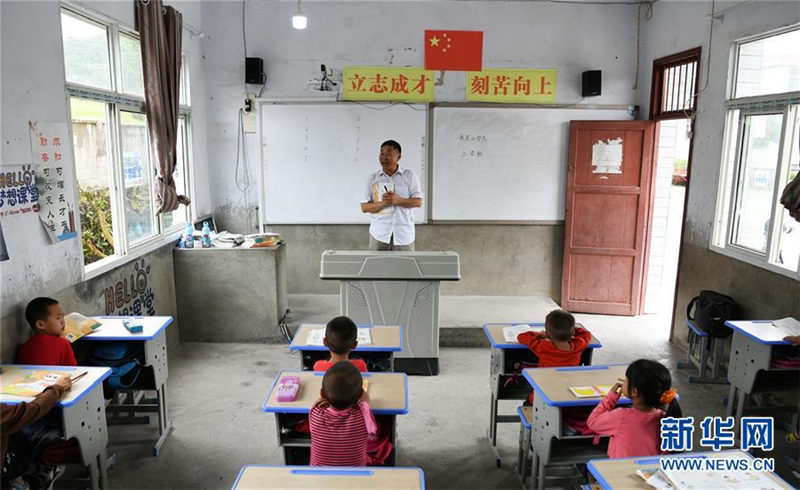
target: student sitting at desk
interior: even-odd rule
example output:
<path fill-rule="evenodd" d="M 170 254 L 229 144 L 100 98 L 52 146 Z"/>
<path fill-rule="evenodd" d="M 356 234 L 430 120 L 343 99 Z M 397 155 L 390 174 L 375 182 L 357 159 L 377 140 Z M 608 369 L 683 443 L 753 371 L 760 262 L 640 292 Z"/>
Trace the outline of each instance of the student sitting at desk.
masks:
<path fill-rule="evenodd" d="M 70 376 L 62 376 L 51 385 L 29 402 L 22 402 L 18 404 L 0 404 L 0 434 L 2 434 L 2 445 L 0 455 L 2 463 L 2 488 L 26 488 L 27 482 L 22 481 L 22 476 L 30 467 L 32 458 L 29 449 L 37 445 L 40 441 L 27 440 L 19 433 L 27 426 L 40 420 L 48 414 L 57 400 L 72 386 Z M 52 485 L 52 481 L 64 473 L 57 473 L 55 468 L 51 466 L 43 477 L 45 481 L 44 486 Z M 41 484 L 41 481 L 35 481 L 34 485 Z"/>
<path fill-rule="evenodd" d="M 341 361 L 348 361 L 354 365 L 360 372 L 367 372 L 366 362 L 361 359 L 349 359 L 350 352 L 356 348 L 358 344 L 357 339 L 358 332 L 356 324 L 347 316 L 340 316 L 334 318 L 327 323 L 323 343 L 329 350 L 331 355 L 329 361 L 321 360 L 317 361 L 313 367 L 313 371 L 326 371 L 332 366 Z"/>
<path fill-rule="evenodd" d="M 610 435 L 608 454 L 609 458 L 627 458 L 662 454 L 660 442 L 661 419 L 665 417 L 681 417 L 682 413 L 674 391 L 671 387 L 671 377 L 669 371 L 661 363 L 641 358 L 628 366 L 623 383 L 616 383 L 588 417 L 588 425 L 591 430 L 601 435 Z M 632 400 L 632 408 L 614 408 L 621 394 Z"/>
<path fill-rule="evenodd" d="M 310 465 L 315 466 L 366 466 L 368 461 L 367 454 L 367 441 L 376 437 L 377 425 L 369 405 L 370 401 L 368 393 L 363 389 L 362 378 L 357 368 L 348 362 L 339 362 L 326 371 L 322 381 L 321 397 L 310 410 L 309 417 L 311 437 L 311 454 Z"/>
<path fill-rule="evenodd" d="M 26 307 L 25 314 L 26 319 L 36 334 L 18 348 L 17 364 L 76 366 L 77 362 L 70 343 L 67 339 L 62 337 L 65 328 L 64 313 L 58 301 L 51 298 L 39 297 L 30 301 Z"/>
<path fill-rule="evenodd" d="M 591 333 L 580 327 L 575 327 L 575 319 L 573 315 L 561 309 L 551 311 L 545 318 L 545 331 L 525 332 L 518 335 L 517 341 L 527 346 L 538 358 L 538 367 L 558 367 L 579 366 L 582 353 L 587 347 L 592 337 Z M 532 402 L 533 393 L 528 397 L 528 405 Z"/>

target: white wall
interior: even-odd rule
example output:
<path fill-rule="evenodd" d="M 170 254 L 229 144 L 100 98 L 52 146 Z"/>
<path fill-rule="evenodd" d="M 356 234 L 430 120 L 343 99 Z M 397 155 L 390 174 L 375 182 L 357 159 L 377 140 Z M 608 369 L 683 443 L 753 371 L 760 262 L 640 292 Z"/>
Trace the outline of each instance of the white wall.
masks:
<path fill-rule="evenodd" d="M 30 120 L 68 123 L 60 21 L 60 4 L 56 1 L 4 1 L 0 2 L 2 61 L 1 77 L 2 85 L 2 155 L 0 165 L 13 165 L 31 162 L 28 126 Z M 9 317 L 34 296 L 53 294 L 82 281 L 83 263 L 80 239 L 73 239 L 50 245 L 35 214 L 2 217 L 4 237 L 11 260 L 0 262 L 0 277 L 2 281 L 2 295 L 0 317 Z M 193 115 L 193 147 L 195 188 L 194 203 L 198 214 L 211 212 L 212 206 L 209 196 L 206 163 L 205 88 L 199 39 L 184 32 L 184 49 L 189 59 L 192 81 Z M 87 2 L 75 4 L 116 19 L 130 27 L 134 25 L 133 2 Z M 173 3 L 183 12 L 185 21 L 198 29 L 202 28 L 201 4 L 197 2 L 182 1 Z"/>
<path fill-rule="evenodd" d="M 266 2 L 246 1 L 247 56 L 264 58 L 267 83 L 265 95 L 304 95 L 309 79 L 318 75 L 320 63 L 339 70 L 348 65 L 379 65 L 424 66 L 423 36 L 426 28 L 484 30 L 483 66 L 488 67 L 553 68 L 558 70 L 558 103 L 580 102 L 580 73 L 589 69 L 603 69 L 603 96 L 587 99 L 584 103 L 611 104 L 633 104 L 635 25 L 635 7 L 618 5 L 599 6 L 550 4 L 535 2 L 446 1 L 426 2 L 376 2 L 310 1 L 302 3 L 309 22 L 307 30 L 299 31 L 290 27 L 295 2 Z M 234 165 L 236 153 L 236 115 L 244 94 L 244 43 L 242 37 L 242 2 L 209 2 L 202 4 L 206 66 L 209 117 L 208 121 L 210 174 L 213 180 L 216 210 L 225 224 L 235 231 L 246 231 L 244 198 L 234 185 Z M 444 74 L 444 83 L 436 88 L 436 101 L 465 101 L 465 75 L 459 71 Z M 258 168 L 257 140 L 249 137 L 250 169 L 255 179 Z M 247 196 L 249 207 L 256 205 L 256 183 Z"/>

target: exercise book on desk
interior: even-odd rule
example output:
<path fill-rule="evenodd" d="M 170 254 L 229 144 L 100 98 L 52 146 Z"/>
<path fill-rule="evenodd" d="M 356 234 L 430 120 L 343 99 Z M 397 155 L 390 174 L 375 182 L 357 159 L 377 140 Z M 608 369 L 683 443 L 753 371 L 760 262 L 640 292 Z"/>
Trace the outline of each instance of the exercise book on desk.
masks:
<path fill-rule="evenodd" d="M 521 334 L 527 332 L 542 331 L 542 328 L 535 328 L 530 325 L 526 324 L 519 324 L 511 326 L 505 327 L 504 326 L 503 331 L 504 341 L 512 343 L 517 341 L 517 337 Z"/>
<path fill-rule="evenodd" d="M 643 478 L 647 484 L 659 490 L 722 489 L 735 490 L 739 489 L 780 490 L 782 487 L 765 473 L 750 470 L 746 471 L 733 470 L 724 472 L 716 471 L 700 471 L 665 469 L 652 469 L 650 470 L 637 470 L 637 474 Z"/>
<path fill-rule="evenodd" d="M 779 320 L 772 321 L 772 325 L 782 331 L 786 333 L 787 336 L 800 336 L 800 321 L 791 317 L 787 317 Z"/>
<path fill-rule="evenodd" d="M 596 398 L 605 396 L 611 389 L 613 385 L 595 385 L 593 386 L 575 386 L 569 388 L 573 395 L 579 398 Z"/>
<path fill-rule="evenodd" d="M 306 344 L 312 346 L 324 346 L 323 340 L 325 336 L 325 329 L 312 329 L 314 330 L 309 330 L 306 339 Z M 368 328 L 357 328 L 357 341 L 359 345 L 367 345 L 372 344 L 371 339 L 371 334 Z"/>

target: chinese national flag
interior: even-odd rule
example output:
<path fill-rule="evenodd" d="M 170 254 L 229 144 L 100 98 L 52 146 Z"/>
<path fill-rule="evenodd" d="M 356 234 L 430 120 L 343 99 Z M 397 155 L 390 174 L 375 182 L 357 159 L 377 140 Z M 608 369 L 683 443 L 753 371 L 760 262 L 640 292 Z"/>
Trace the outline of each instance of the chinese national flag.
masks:
<path fill-rule="evenodd" d="M 458 31 L 436 30 L 425 30 L 425 70 L 482 71 L 482 51 L 483 31 Z"/>

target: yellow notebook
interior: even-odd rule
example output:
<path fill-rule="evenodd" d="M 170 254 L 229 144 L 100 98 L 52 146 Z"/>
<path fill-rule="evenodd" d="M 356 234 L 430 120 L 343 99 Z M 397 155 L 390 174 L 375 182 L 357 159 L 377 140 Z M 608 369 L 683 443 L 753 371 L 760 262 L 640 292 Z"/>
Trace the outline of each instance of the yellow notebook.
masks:
<path fill-rule="evenodd" d="M 77 312 L 73 312 L 65 316 L 64 318 L 66 325 L 63 336 L 71 343 L 86 335 L 88 335 L 101 326 L 100 322 L 92 318 L 89 318 Z"/>

